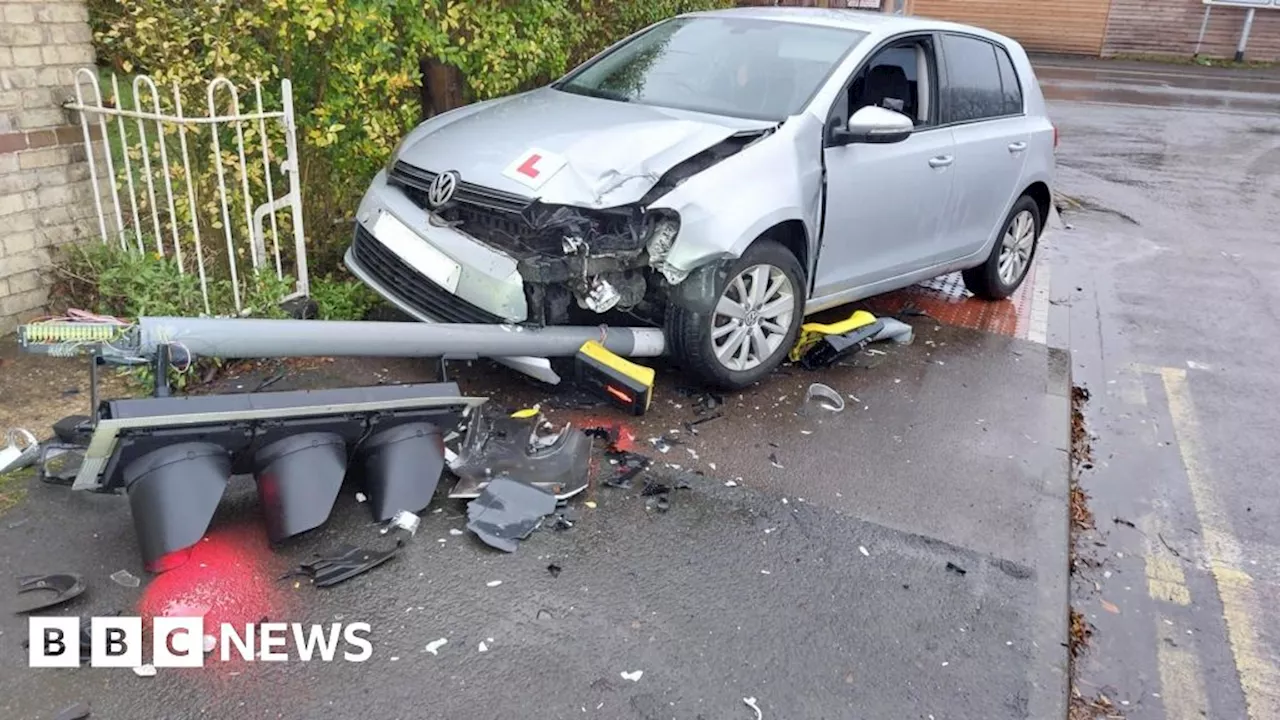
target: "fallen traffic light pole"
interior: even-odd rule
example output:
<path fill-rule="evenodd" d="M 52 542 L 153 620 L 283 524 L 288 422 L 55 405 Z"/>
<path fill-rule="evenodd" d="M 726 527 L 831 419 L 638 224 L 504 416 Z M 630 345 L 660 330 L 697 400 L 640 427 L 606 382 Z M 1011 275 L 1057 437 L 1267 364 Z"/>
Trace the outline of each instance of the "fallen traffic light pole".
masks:
<path fill-rule="evenodd" d="M 324 524 L 349 473 L 363 485 L 375 521 L 387 521 L 399 511 L 419 512 L 429 504 L 445 466 L 444 436 L 487 399 L 463 396 L 451 382 L 304 391 L 262 392 L 169 397 L 166 377 L 171 363 L 186 365 L 198 357 L 233 358 L 330 356 L 433 357 L 448 359 L 575 356 L 590 341 L 620 355 L 655 356 L 664 350 L 662 331 L 649 328 L 564 327 L 532 329 L 518 326 L 293 320 L 143 317 L 136 323 L 81 313 L 21 327 L 18 338 L 24 350 L 57 356 L 90 355 L 93 410 L 84 432 L 90 436 L 72 489 L 127 494 L 143 561 L 150 570 L 161 571 L 179 564 L 207 530 L 231 475 L 250 474 L 255 478 L 270 541 L 277 542 Z M 97 402 L 96 367 L 100 364 L 153 364 L 156 380 L 155 397 Z"/>

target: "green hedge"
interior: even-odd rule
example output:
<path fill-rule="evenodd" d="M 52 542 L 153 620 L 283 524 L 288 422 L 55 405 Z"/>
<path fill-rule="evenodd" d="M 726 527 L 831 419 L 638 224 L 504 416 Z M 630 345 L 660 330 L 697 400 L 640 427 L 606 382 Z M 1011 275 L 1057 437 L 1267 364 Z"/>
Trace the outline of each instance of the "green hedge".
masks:
<path fill-rule="evenodd" d="M 425 61 L 450 68 L 462 79 L 462 102 L 507 94 L 545 82 L 614 41 L 650 23 L 689 10 L 730 5 L 728 0 L 308 0 L 89 0 L 99 61 L 123 73 L 148 73 L 164 88 L 176 81 L 193 93 L 184 103 L 203 103 L 201 81 L 223 74 L 244 87 L 257 77 L 269 92 L 276 92 L 279 78 L 292 78 L 300 130 L 300 165 L 311 266 L 319 276 L 336 270 L 350 231 L 349 222 L 362 191 L 400 137 L 423 117 L 422 69 Z"/>

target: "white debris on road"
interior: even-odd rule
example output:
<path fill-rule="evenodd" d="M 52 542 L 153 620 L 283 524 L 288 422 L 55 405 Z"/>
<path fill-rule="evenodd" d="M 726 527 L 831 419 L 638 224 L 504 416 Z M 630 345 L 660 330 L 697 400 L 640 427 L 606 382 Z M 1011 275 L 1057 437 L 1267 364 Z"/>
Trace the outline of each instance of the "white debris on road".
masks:
<path fill-rule="evenodd" d="M 440 648 L 444 646 L 448 642 L 446 638 L 441 638 L 430 642 L 425 647 L 425 651 L 433 655 L 437 655 Z"/>
<path fill-rule="evenodd" d="M 762 720 L 763 716 L 761 709 L 757 706 L 757 701 L 755 697 L 745 697 L 742 702 L 755 711 L 756 716 L 756 720 Z"/>
<path fill-rule="evenodd" d="M 638 670 L 629 672 L 625 671 L 621 672 L 620 674 L 622 678 L 633 682 L 638 682 L 641 678 L 644 671 Z"/>

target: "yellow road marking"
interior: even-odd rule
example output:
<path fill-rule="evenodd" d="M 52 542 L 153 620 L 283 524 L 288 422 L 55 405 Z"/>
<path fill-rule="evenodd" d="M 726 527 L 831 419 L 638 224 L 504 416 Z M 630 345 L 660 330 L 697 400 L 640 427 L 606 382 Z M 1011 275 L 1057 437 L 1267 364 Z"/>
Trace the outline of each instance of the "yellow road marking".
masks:
<path fill-rule="evenodd" d="M 1181 563 L 1164 545 L 1159 539 L 1163 530 L 1163 526 L 1157 514 L 1147 515 L 1141 522 L 1142 530 L 1146 540 L 1145 570 L 1150 598 L 1160 601 L 1169 602 L 1182 606 L 1190 605 L 1190 597 Z"/>
<path fill-rule="evenodd" d="M 1175 636 L 1174 628 L 1157 614 L 1157 657 L 1161 686 L 1161 698 L 1166 720 L 1204 720 L 1209 710 L 1201 669 L 1194 653 L 1181 646 L 1187 638 Z"/>
<path fill-rule="evenodd" d="M 1238 542 L 1230 531 L 1226 511 L 1201 462 L 1200 428 L 1186 379 L 1187 371 L 1177 368 L 1161 368 L 1160 372 L 1173 424 L 1174 431 L 1191 492 L 1193 504 L 1201 526 L 1202 536 L 1210 567 L 1222 604 L 1227 636 L 1244 695 L 1248 717 L 1252 720 L 1274 720 L 1280 717 L 1280 670 L 1263 656 L 1259 647 L 1251 608 L 1261 606 L 1254 592 L 1252 578 L 1242 570 L 1243 553 Z"/>
<path fill-rule="evenodd" d="M 1190 605 L 1190 596 L 1185 581 L 1185 577 L 1177 561 L 1163 554 L 1157 555 L 1153 554 L 1146 557 L 1146 571 L 1149 595 L 1154 599 L 1173 603 L 1182 606 Z"/>

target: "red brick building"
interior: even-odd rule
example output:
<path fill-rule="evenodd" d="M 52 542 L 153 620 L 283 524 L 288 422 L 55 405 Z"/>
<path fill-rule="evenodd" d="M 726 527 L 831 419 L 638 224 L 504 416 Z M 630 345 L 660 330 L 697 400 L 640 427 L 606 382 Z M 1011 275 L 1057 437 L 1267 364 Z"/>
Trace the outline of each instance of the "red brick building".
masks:
<path fill-rule="evenodd" d="M 1095 56 L 1142 55 L 1190 58 L 1196 55 L 1213 58 L 1234 58 L 1248 12 L 1246 8 L 1221 5 L 1207 5 L 1201 0 L 1072 0 L 1068 2 L 1049 0 L 779 0 L 745 0 L 740 4 L 878 8 L 886 12 L 901 12 L 979 25 L 1013 37 L 1035 52 L 1065 53 Z M 1280 0 L 1271 0 L 1271 5 L 1256 8 L 1244 58 L 1259 61 L 1280 61 Z"/>

